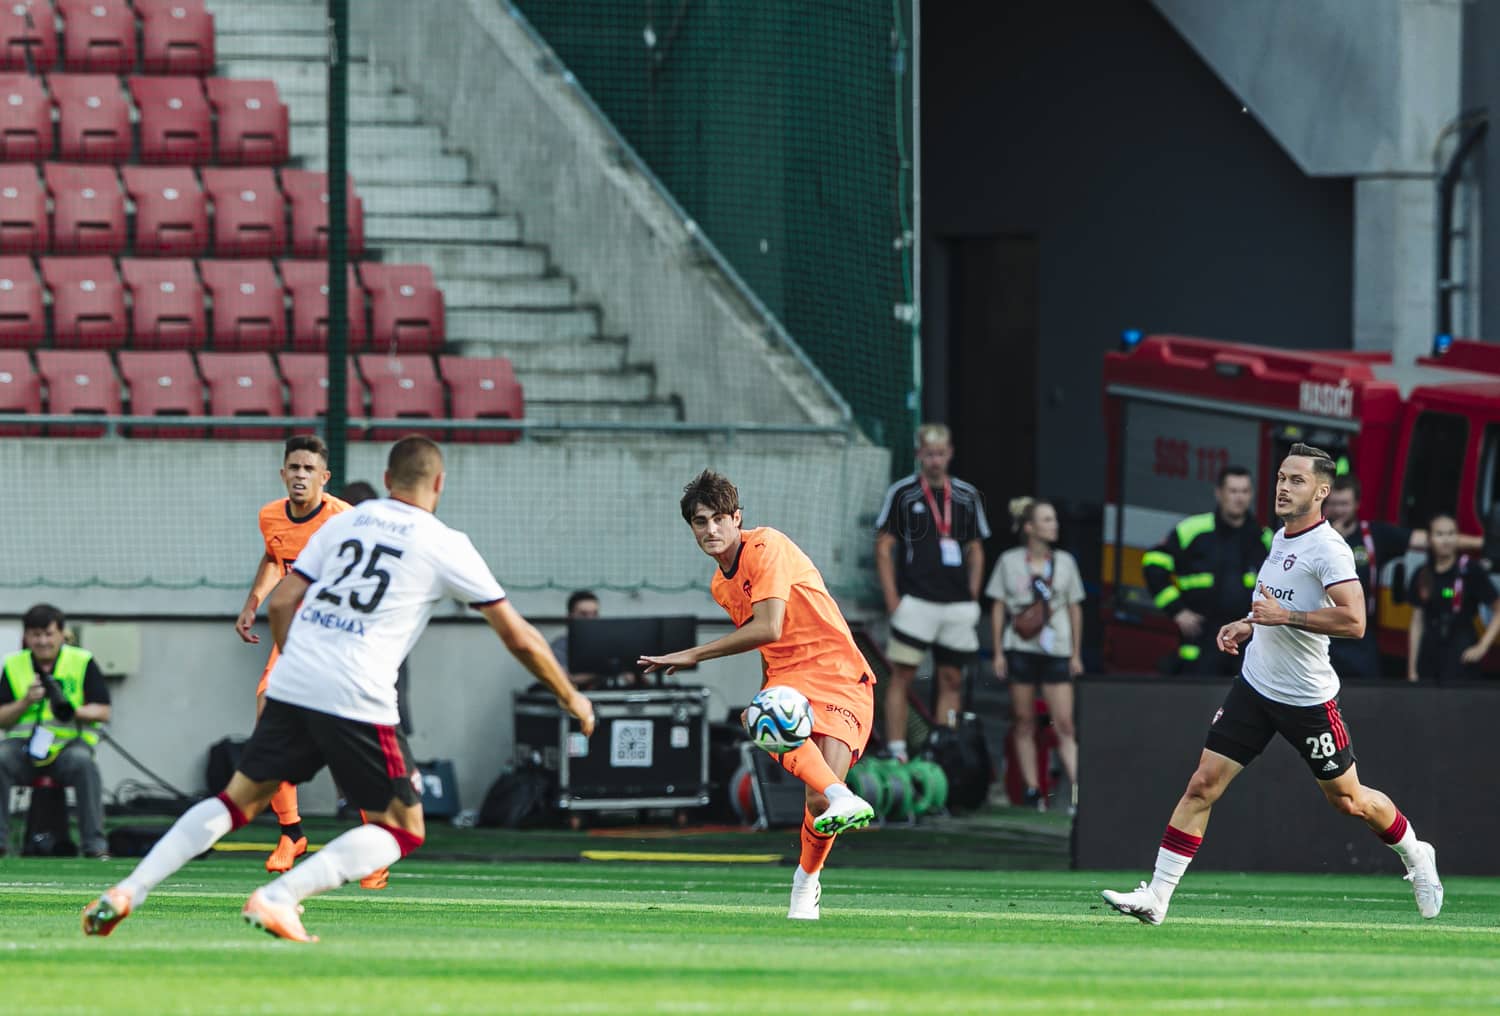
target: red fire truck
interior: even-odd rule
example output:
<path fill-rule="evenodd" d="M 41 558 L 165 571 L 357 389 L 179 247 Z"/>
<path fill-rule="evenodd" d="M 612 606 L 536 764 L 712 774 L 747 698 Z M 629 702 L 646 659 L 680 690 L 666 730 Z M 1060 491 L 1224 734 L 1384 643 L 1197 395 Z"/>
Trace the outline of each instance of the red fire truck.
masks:
<path fill-rule="evenodd" d="M 1182 517 L 1213 509 L 1212 488 L 1221 467 L 1233 463 L 1251 468 L 1256 482 L 1255 516 L 1273 527 L 1274 472 L 1290 445 L 1302 441 L 1327 450 L 1362 481 L 1361 517 L 1421 528 L 1438 509 L 1455 512 L 1461 533 L 1500 535 L 1500 346 L 1458 339 L 1414 363 L 1396 364 L 1388 353 L 1289 350 L 1168 335 L 1144 337 L 1122 352 L 1107 354 L 1104 372 L 1105 421 L 1109 437 L 1102 577 L 1105 588 L 1105 662 L 1115 672 L 1152 672 L 1177 646 L 1176 628 L 1153 607 L 1142 576 L 1141 555 L 1159 542 Z M 1382 653 L 1404 658 L 1409 612 L 1401 593 L 1419 556 L 1379 563 L 1378 636 Z"/>

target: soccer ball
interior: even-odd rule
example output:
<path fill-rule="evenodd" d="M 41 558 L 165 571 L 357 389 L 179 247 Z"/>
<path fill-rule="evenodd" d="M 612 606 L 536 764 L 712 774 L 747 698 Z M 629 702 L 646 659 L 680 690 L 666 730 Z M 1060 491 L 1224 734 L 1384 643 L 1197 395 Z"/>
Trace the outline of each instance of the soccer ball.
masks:
<path fill-rule="evenodd" d="M 782 754 L 800 747 L 813 732 L 813 717 L 809 700 L 800 692 L 788 686 L 769 686 L 757 693 L 746 710 L 745 727 L 751 738 L 757 746 L 773 754 Z"/>

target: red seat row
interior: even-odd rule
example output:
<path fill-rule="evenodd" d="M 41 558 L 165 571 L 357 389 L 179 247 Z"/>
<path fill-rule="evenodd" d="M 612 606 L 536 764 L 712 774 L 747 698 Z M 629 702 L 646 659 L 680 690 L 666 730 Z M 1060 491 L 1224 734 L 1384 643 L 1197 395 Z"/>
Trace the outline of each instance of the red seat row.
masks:
<path fill-rule="evenodd" d="M 215 162 L 232 165 L 279 165 L 287 160 L 289 148 L 289 113 L 272 81 L 217 78 L 129 76 L 128 101 L 119 78 L 111 74 L 50 74 L 44 78 L 24 73 L 0 73 L 0 161 L 34 161 L 55 157 L 72 161 L 122 163 L 132 158 L 131 99 L 138 113 L 141 163 L 196 164 Z"/>
<path fill-rule="evenodd" d="M 201 188 L 194 170 L 186 167 L 122 166 L 117 177 L 116 167 L 45 163 L 41 180 L 32 165 L 0 165 L 0 253 L 124 253 L 131 245 L 138 255 L 200 256 L 212 250 L 220 257 L 267 257 L 286 253 L 305 258 L 326 257 L 329 239 L 328 174 L 300 169 L 282 169 L 279 176 L 270 168 L 203 168 Z M 348 180 L 349 258 L 359 259 L 365 250 L 363 204 Z M 126 194 L 135 205 L 133 245 L 128 234 Z M 212 229 L 209 224 L 209 203 L 214 209 Z"/>
<path fill-rule="evenodd" d="M 52 344 L 60 348 L 120 348 L 129 337 L 135 349 L 191 349 L 211 344 L 219 351 L 278 350 L 284 348 L 313 351 L 326 348 L 328 331 L 328 275 L 326 262 L 281 261 L 279 274 L 271 261 L 193 261 L 186 259 L 120 259 L 118 276 L 114 260 L 107 257 L 42 257 L 40 283 L 30 257 L 0 255 L 0 347 L 31 348 L 42 346 L 48 333 L 43 287 L 51 291 Z M 363 263 L 348 270 L 348 348 L 352 351 L 374 348 L 413 352 L 437 352 L 446 341 L 443 297 L 428 266 Z M 291 304 L 291 327 L 287 320 L 287 299 Z"/>
<path fill-rule="evenodd" d="M 123 351 L 118 354 L 118 377 L 109 354 L 101 350 L 38 350 L 34 370 L 26 352 L 0 349 L 0 413 L 48 413 L 60 415 L 122 415 L 127 398 L 130 416 L 204 416 L 212 416 L 303 417 L 324 416 L 327 409 L 327 356 L 311 353 L 282 353 L 274 359 L 267 353 L 197 353 L 196 357 L 185 351 Z M 508 360 L 440 356 L 406 355 L 365 354 L 348 359 L 347 406 L 350 418 L 409 418 L 415 420 L 521 419 L 524 415 L 524 397 Z M 203 437 L 205 428 L 148 427 L 132 427 L 132 437 Z M 282 433 L 272 428 L 219 427 L 211 428 L 215 438 L 271 438 Z M 517 431 L 456 431 L 452 440 L 502 442 L 516 440 Z M 93 436 L 104 432 L 102 425 L 53 425 L 52 435 Z M 0 424 L 0 435 L 39 435 L 39 425 Z M 374 427 L 367 433 L 372 440 L 388 440 L 405 431 Z"/>
<path fill-rule="evenodd" d="M 138 51 L 146 74 L 208 74 L 215 66 L 214 19 L 201 0 L 133 0 L 133 5 L 121 0 L 56 0 L 56 13 L 46 0 L 8 0 L 0 9 L 0 69 L 47 70 L 59 65 L 78 70 L 128 72 L 136 68 Z M 63 30 L 60 47 L 55 16 L 61 16 Z M 140 23 L 140 39 L 137 45 L 137 18 Z"/>

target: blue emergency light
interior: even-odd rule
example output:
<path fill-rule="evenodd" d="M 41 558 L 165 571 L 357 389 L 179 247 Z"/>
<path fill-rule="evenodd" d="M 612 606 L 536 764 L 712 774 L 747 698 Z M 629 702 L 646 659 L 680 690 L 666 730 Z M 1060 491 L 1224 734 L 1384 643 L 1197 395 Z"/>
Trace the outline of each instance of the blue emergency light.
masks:
<path fill-rule="evenodd" d="M 1432 347 L 1432 352 L 1434 356 L 1442 356 L 1448 352 L 1453 342 L 1453 336 L 1448 333 L 1439 333 L 1434 336 Z"/>
<path fill-rule="evenodd" d="M 1141 342 L 1144 337 L 1144 333 L 1138 329 L 1125 329 L 1121 335 L 1121 346 L 1123 351 L 1127 352 L 1131 351 Z"/>

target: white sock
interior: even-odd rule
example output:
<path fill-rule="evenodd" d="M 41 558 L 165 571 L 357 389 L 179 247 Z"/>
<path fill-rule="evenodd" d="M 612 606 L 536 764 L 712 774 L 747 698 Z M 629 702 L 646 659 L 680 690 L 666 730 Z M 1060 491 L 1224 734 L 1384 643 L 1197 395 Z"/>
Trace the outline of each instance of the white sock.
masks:
<path fill-rule="evenodd" d="M 201 801 L 185 812 L 118 887 L 128 892 L 132 898 L 132 907 L 138 907 L 146 898 L 149 891 L 231 831 L 234 826 L 228 808 L 216 796 Z"/>
<path fill-rule="evenodd" d="M 824 792 L 826 797 L 828 797 L 831 803 L 841 798 L 855 796 L 844 783 L 836 783 L 828 787 Z"/>
<path fill-rule="evenodd" d="M 799 863 L 794 872 L 793 884 L 794 888 L 800 888 L 810 883 L 818 882 L 820 875 L 818 872 L 810 873 L 806 872 Z"/>
<path fill-rule="evenodd" d="M 264 888 L 266 895 L 282 901 L 296 902 L 364 877 L 381 868 L 388 867 L 401 858 L 401 848 L 395 837 L 379 825 L 364 824 L 341 835 L 313 855 Z"/>
<path fill-rule="evenodd" d="M 907 760 L 907 743 L 903 740 L 893 740 L 888 743 L 888 750 L 892 756 L 902 760 Z"/>
<path fill-rule="evenodd" d="M 1185 873 L 1192 859 L 1182 854 L 1163 848 L 1159 848 L 1158 856 L 1150 887 L 1154 894 L 1164 904 L 1169 903 L 1172 895 L 1180 879 Z"/>
<path fill-rule="evenodd" d="M 1413 826 L 1408 822 L 1406 829 L 1399 841 L 1389 846 L 1399 855 L 1406 867 L 1410 869 L 1414 864 L 1415 860 L 1413 851 L 1418 841 Z"/>

